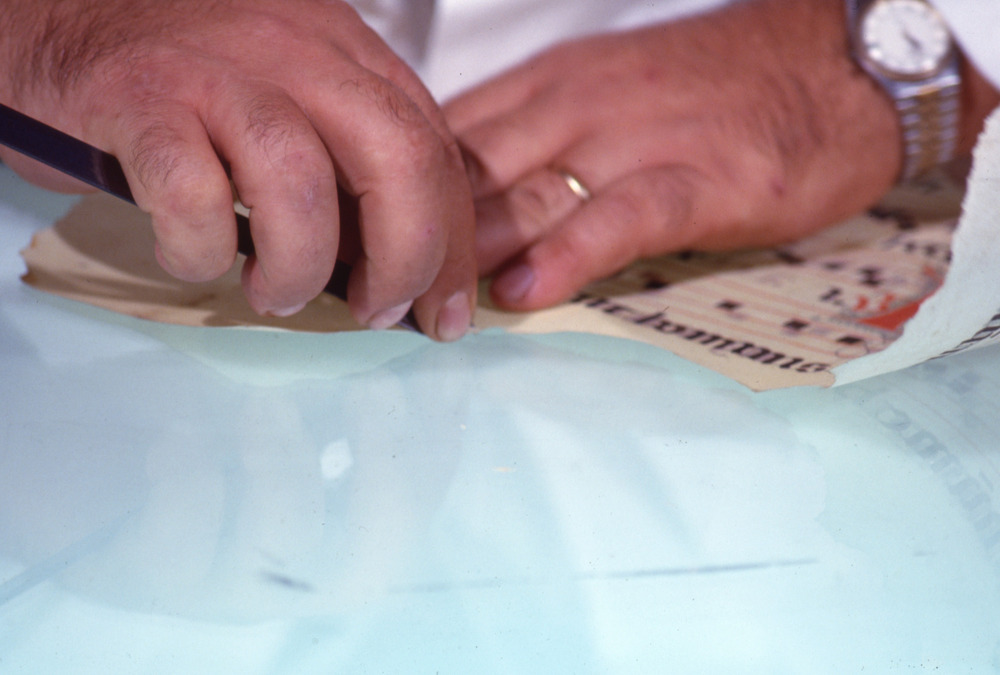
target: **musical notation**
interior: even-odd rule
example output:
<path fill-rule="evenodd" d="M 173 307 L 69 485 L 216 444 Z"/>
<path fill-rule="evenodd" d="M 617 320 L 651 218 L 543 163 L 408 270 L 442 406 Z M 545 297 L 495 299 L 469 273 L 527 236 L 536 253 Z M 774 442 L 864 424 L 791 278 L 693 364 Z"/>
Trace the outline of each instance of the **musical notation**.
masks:
<path fill-rule="evenodd" d="M 804 241 L 778 249 L 719 253 L 684 253 L 636 263 L 613 278 L 588 287 L 573 300 L 575 306 L 628 326 L 627 333 L 719 370 L 756 388 L 769 388 L 776 377 L 781 384 L 827 384 L 830 370 L 849 360 L 885 349 L 901 334 L 905 324 L 944 281 L 950 260 L 950 242 L 955 224 L 953 219 L 920 225 L 897 210 L 890 218 L 882 213 L 863 215 Z"/>

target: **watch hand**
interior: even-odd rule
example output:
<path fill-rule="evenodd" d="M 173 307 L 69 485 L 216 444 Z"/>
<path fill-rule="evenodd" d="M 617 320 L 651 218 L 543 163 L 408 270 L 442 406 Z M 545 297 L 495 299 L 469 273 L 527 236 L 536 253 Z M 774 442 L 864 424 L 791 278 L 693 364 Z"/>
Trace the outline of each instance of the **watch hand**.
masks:
<path fill-rule="evenodd" d="M 904 29 L 903 34 L 904 38 L 913 50 L 919 51 L 921 48 L 921 44 L 919 40 L 912 35 L 909 31 Z"/>

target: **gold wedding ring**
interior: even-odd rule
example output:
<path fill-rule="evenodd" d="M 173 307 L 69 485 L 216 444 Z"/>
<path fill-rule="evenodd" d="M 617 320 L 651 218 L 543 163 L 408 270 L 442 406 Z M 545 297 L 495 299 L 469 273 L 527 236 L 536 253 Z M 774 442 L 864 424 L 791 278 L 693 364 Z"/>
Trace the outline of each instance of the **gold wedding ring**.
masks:
<path fill-rule="evenodd" d="M 567 186 L 573 193 L 577 197 L 584 202 L 589 201 L 593 195 L 591 191 L 575 175 L 564 169 L 554 169 L 558 176 L 565 182 Z"/>

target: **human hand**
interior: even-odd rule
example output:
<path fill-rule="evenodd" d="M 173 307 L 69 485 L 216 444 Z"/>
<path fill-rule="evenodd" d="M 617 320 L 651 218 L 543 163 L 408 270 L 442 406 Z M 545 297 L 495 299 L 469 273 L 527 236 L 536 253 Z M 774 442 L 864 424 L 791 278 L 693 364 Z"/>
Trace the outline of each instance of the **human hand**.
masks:
<path fill-rule="evenodd" d="M 466 151 L 476 199 L 478 260 L 482 274 L 495 274 L 491 296 L 502 307 L 524 311 L 561 302 L 587 282 L 611 274 L 633 260 L 683 249 L 720 249 L 772 244 L 796 238 L 868 207 L 892 185 L 900 168 L 900 130 L 889 98 L 849 58 L 843 3 L 836 0 L 754 0 L 698 17 L 621 34 L 594 37 L 560 46 L 446 104 L 446 117 Z M 559 170 L 575 175 L 594 197 L 585 201 L 570 191 Z"/>
<path fill-rule="evenodd" d="M 472 239 L 472 202 L 459 151 L 439 109 L 413 73 L 378 38 L 346 3 L 333 0 L 245 0 L 239 3 L 192 0 L 6 0 L 0 11 L 0 54 L 9 71 L 0 77 L 0 100 L 118 156 L 139 206 L 152 214 L 160 263 L 178 277 L 194 281 L 212 279 L 230 268 L 236 256 L 236 229 L 230 179 L 247 207 L 257 254 L 243 268 L 243 283 L 250 305 L 261 314 L 290 315 L 323 289 L 339 253 L 355 266 L 348 286 L 348 302 L 357 320 L 380 329 L 396 323 L 411 307 L 424 331 L 435 339 L 455 339 L 466 331 L 475 301 L 475 264 Z M 340 231 L 337 183 L 357 200 L 360 226 L 357 232 Z M 66 187 L 65 182 L 21 157 L 5 154 L 4 159 L 30 178 L 54 188 Z"/>

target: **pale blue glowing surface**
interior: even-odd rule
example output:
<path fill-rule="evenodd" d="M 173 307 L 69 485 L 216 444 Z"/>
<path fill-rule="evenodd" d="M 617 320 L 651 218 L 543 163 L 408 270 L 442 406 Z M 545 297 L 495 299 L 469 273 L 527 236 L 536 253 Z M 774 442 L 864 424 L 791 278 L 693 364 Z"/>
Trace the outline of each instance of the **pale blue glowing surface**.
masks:
<path fill-rule="evenodd" d="M 0 171 L 0 673 L 530 673 L 696 673 L 995 672 L 1000 662 L 1000 519 L 994 487 L 1000 479 L 1000 351 L 970 353 L 837 390 L 796 390 L 760 395 L 653 348 L 604 338 L 564 335 L 531 339 L 488 332 L 445 347 L 408 334 L 300 335 L 156 326 L 44 295 L 22 285 L 17 250 L 70 203 L 29 187 Z"/>

